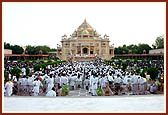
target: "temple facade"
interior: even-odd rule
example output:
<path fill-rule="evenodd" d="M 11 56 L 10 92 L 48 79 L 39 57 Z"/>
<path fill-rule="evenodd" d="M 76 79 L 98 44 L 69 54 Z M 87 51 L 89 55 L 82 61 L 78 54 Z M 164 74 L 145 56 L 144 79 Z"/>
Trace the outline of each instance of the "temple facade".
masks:
<path fill-rule="evenodd" d="M 99 58 L 104 59 L 112 59 L 110 58 L 114 57 L 114 46 L 109 44 L 110 43 L 109 36 L 105 35 L 103 36 L 105 37 L 101 37 L 100 34 L 89 25 L 85 19 L 84 22 L 74 31 L 70 37 L 65 36 L 67 35 L 62 36 L 62 40 L 61 41 L 62 45 L 57 45 L 57 51 L 56 56 L 62 60 L 73 61 L 91 61 Z"/>

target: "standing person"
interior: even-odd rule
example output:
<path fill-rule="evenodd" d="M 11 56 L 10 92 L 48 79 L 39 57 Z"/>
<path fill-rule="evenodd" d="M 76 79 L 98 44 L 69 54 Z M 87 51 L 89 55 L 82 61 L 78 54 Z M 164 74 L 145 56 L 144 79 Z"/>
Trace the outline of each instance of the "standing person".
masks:
<path fill-rule="evenodd" d="M 114 80 L 115 84 L 115 93 L 118 95 L 120 95 L 121 91 L 120 88 L 121 90 L 120 85 L 122 81 L 121 77 L 120 79 L 120 74 L 117 74 L 117 78 Z"/>
<path fill-rule="evenodd" d="M 27 90 L 30 96 L 31 96 L 32 91 L 33 89 L 33 85 L 34 79 L 31 77 L 33 76 L 29 76 L 27 82 L 27 87 L 28 89 Z"/>
<path fill-rule="evenodd" d="M 54 82 L 52 76 L 52 74 L 50 74 L 50 77 L 48 78 L 48 82 L 47 93 L 48 91 L 49 93 L 50 89 L 51 91 L 54 86 Z"/>
<path fill-rule="evenodd" d="M 11 80 L 10 81 L 10 78 L 8 82 L 6 82 L 5 87 L 5 96 L 11 96 L 13 91 L 13 84 Z"/>
<path fill-rule="evenodd" d="M 108 78 L 108 80 L 110 88 L 112 87 L 113 80 L 112 73 L 109 73 Z"/>
<path fill-rule="evenodd" d="M 76 78 L 73 74 L 70 78 L 70 86 L 72 90 L 76 89 L 76 84 L 75 86 L 76 80 Z"/>
<path fill-rule="evenodd" d="M 84 81 L 84 88 L 85 90 L 89 90 L 89 80 L 87 76 L 86 79 Z"/>
<path fill-rule="evenodd" d="M 131 78 L 129 74 L 128 73 L 127 84 L 126 83 L 127 91 L 128 96 L 131 92 Z"/>
<path fill-rule="evenodd" d="M 150 93 L 155 94 L 157 90 L 157 85 L 156 80 L 153 80 L 151 85 L 150 88 Z"/>
<path fill-rule="evenodd" d="M 92 96 L 97 96 L 97 86 L 98 80 L 96 76 L 97 75 L 94 75 L 92 81 L 93 79 L 92 84 Z"/>
<path fill-rule="evenodd" d="M 38 96 L 40 88 L 40 86 L 43 86 L 40 80 L 37 79 L 39 78 L 36 78 L 33 83 L 34 87 L 33 89 L 34 95 L 34 96 Z"/>
<path fill-rule="evenodd" d="M 76 88 L 81 88 L 82 84 L 82 80 L 80 76 L 80 74 L 78 74 L 76 81 Z"/>
<path fill-rule="evenodd" d="M 25 95 L 27 91 L 27 80 L 25 75 L 20 79 L 21 81 L 20 80 L 21 86 L 22 91 L 21 89 L 21 95 Z"/>
<path fill-rule="evenodd" d="M 137 75 L 133 75 L 131 81 L 132 79 L 132 93 L 133 95 L 137 95 L 137 94 L 138 86 L 137 88 L 138 84 L 138 79 Z"/>
<path fill-rule="evenodd" d="M 139 81 L 138 79 L 139 85 L 139 94 L 143 94 L 141 95 L 145 94 L 145 87 L 146 79 L 145 79 L 142 77 L 140 77 Z"/>
<path fill-rule="evenodd" d="M 62 87 L 67 84 L 68 84 L 68 78 L 66 76 L 65 72 L 63 72 L 63 76 L 61 76 L 61 83 Z"/>
<path fill-rule="evenodd" d="M 14 74 L 12 79 L 13 83 L 14 81 L 17 82 L 16 74 Z"/>
<path fill-rule="evenodd" d="M 26 75 L 26 68 L 25 70 L 24 65 L 21 70 L 23 75 Z"/>

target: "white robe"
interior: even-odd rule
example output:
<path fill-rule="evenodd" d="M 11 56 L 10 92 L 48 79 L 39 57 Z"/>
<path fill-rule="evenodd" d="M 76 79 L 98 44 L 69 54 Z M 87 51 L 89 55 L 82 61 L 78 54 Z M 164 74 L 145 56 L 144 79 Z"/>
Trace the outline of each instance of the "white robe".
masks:
<path fill-rule="evenodd" d="M 6 91 L 5 92 L 5 96 L 11 96 L 13 89 L 12 90 L 13 86 L 13 83 L 11 82 L 6 82 L 5 87 Z"/>
<path fill-rule="evenodd" d="M 49 91 L 48 92 L 46 95 L 47 96 L 53 97 L 52 96 L 56 97 L 56 92 L 52 90 L 51 90 Z"/>
<path fill-rule="evenodd" d="M 47 92 L 51 91 L 54 86 L 54 83 L 52 78 L 48 78 L 48 83 Z"/>
<path fill-rule="evenodd" d="M 36 81 L 33 82 L 34 88 L 33 87 L 34 95 L 34 96 L 38 96 L 40 86 L 42 86 L 42 84 L 40 80 Z"/>

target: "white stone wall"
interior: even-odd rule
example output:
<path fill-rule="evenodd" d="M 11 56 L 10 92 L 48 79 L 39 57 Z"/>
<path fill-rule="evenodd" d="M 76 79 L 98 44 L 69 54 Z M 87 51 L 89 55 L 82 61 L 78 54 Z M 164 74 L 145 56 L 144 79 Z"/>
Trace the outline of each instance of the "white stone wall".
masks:
<path fill-rule="evenodd" d="M 4 54 L 12 54 L 12 50 L 8 49 L 4 49 Z"/>

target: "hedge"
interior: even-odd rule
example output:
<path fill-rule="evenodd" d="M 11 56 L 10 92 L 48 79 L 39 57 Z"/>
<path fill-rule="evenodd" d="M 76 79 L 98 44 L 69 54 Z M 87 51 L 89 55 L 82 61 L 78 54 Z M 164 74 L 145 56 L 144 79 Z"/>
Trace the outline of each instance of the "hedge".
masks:
<path fill-rule="evenodd" d="M 47 69 L 45 68 L 49 65 L 53 65 L 52 66 L 55 64 L 56 65 L 61 63 L 65 63 L 67 61 L 55 61 L 57 62 L 52 62 L 48 63 L 38 64 L 34 66 L 34 71 L 40 71 L 40 68 L 45 69 Z"/>

